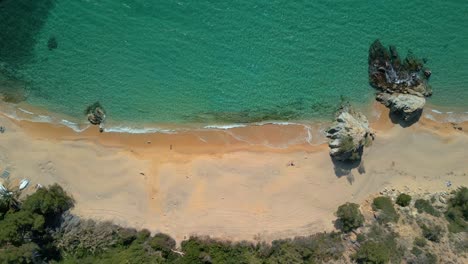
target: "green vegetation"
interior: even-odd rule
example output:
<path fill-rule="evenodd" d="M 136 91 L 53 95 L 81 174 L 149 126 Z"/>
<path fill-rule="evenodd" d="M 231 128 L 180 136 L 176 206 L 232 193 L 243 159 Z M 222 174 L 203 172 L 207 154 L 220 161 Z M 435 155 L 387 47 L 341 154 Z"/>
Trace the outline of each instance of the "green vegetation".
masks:
<path fill-rule="evenodd" d="M 67 195 L 59 185 L 54 185 L 49 188 L 42 188 L 32 195 L 28 196 L 22 205 L 17 201 L 13 202 L 15 198 L 9 194 L 0 196 L 1 203 L 0 234 L 0 263 L 29 263 L 34 261 L 36 256 L 48 256 L 48 259 L 56 259 L 58 254 L 53 242 L 51 235 L 48 231 L 56 227 L 57 217 L 61 216 L 63 212 L 73 207 L 73 200 Z"/>
<path fill-rule="evenodd" d="M 358 263 L 368 263 L 381 264 L 388 263 L 390 259 L 390 252 L 386 246 L 382 243 L 369 241 L 362 244 L 358 251 L 351 257 Z"/>
<path fill-rule="evenodd" d="M 423 235 L 425 238 L 433 242 L 440 242 L 440 240 L 443 234 L 443 230 L 442 227 L 433 224 L 429 225 L 429 226 L 423 223 L 419 223 L 420 228 L 421 227 Z"/>
<path fill-rule="evenodd" d="M 426 246 L 427 242 L 425 238 L 421 237 L 416 237 L 418 238 L 415 238 L 413 243 L 415 246 L 422 247 Z"/>
<path fill-rule="evenodd" d="M 339 148 L 339 152 L 342 153 L 350 152 L 354 152 L 356 151 L 354 142 L 352 137 L 350 136 L 343 138 Z"/>
<path fill-rule="evenodd" d="M 408 263 L 421 264 L 434 264 L 438 263 L 437 261 L 437 257 L 433 254 L 425 251 L 417 247 L 413 247 L 411 251 L 411 253 L 414 256 L 408 259 L 409 260 Z"/>
<path fill-rule="evenodd" d="M 445 235 L 442 227 L 431 223 L 427 220 L 418 222 L 424 236 L 414 239 L 412 250 L 407 250 L 399 237 L 391 226 L 381 224 L 399 220 L 390 198 L 378 196 L 373 202 L 373 210 L 379 210 L 379 220 L 358 230 L 355 242 L 349 232 L 364 225 L 364 218 L 357 204 L 349 203 L 340 206 L 336 213 L 343 232 L 319 233 L 313 235 L 288 239 L 274 240 L 271 244 L 261 243 L 221 241 L 202 237 L 191 237 L 181 243 L 181 247 L 176 250 L 176 242 L 170 236 L 160 233 L 152 235 L 149 231 L 126 228 L 107 222 L 99 222 L 81 219 L 67 211 L 75 205 L 73 200 L 58 184 L 40 189 L 20 202 L 14 192 L 0 197 L 0 263 L 64 263 L 68 264 L 115 263 L 172 263 L 176 264 L 207 263 L 262 263 L 266 264 L 281 263 L 340 263 L 344 260 L 343 255 L 352 248 L 357 250 L 350 257 L 358 263 L 400 263 L 404 260 L 408 263 L 438 263 L 436 256 L 428 252 L 427 241 L 439 242 Z M 465 219 L 463 214 L 466 210 L 466 189 L 459 189 L 449 201 L 449 208 L 447 212 L 447 219 L 451 220 L 449 211 L 454 212 L 458 218 Z"/>
<path fill-rule="evenodd" d="M 419 213 L 420 213 L 424 212 L 434 216 L 439 217 L 440 216 L 440 212 L 435 209 L 429 201 L 422 199 L 417 199 L 415 202 L 415 209 L 416 207 Z"/>
<path fill-rule="evenodd" d="M 394 207 L 392 202 L 390 198 L 382 196 L 380 197 L 374 198 L 372 206 L 374 210 L 379 212 L 377 219 L 379 223 L 397 222 L 399 218 L 399 216 Z"/>
<path fill-rule="evenodd" d="M 359 210 L 359 205 L 354 203 L 346 203 L 346 204 L 339 206 L 339 207 L 336 214 L 338 218 L 338 225 L 340 226 L 341 230 L 345 232 L 349 232 L 357 228 L 362 226 L 364 222 L 364 218 L 360 211 Z"/>
<path fill-rule="evenodd" d="M 462 187 L 456 191 L 454 196 L 448 201 L 448 206 L 447 210 L 445 214 L 446 217 L 449 222 L 448 228 L 450 232 L 456 233 L 461 232 L 468 232 L 468 188 Z"/>
<path fill-rule="evenodd" d="M 370 259 L 373 259 L 377 256 L 384 256 L 389 255 L 390 261 L 392 263 L 400 263 L 405 250 L 404 247 L 399 246 L 397 239 L 398 235 L 382 225 L 374 223 L 370 228 L 365 235 L 364 243 L 368 243 L 372 242 L 374 245 L 368 247 L 382 248 L 382 250 L 377 251 L 376 255 L 372 255 L 366 258 L 364 256 L 367 251 L 365 250 L 361 252 L 360 256 L 362 259 L 362 263 L 380 263 L 378 262 L 371 262 Z M 375 254 L 371 252 L 367 252 L 370 254 Z M 367 262 L 363 261 L 367 259 Z"/>
<path fill-rule="evenodd" d="M 402 193 L 397 197 L 396 204 L 397 204 L 402 207 L 405 207 L 409 205 L 411 201 L 412 197 L 410 195 L 403 193 Z"/>

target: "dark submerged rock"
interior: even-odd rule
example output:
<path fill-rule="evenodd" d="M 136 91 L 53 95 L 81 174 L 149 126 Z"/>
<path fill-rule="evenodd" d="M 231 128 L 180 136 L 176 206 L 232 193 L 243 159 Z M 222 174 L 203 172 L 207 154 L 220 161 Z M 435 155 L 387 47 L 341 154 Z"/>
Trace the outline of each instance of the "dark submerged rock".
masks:
<path fill-rule="evenodd" d="M 99 102 L 97 102 L 87 107 L 86 111 L 85 109 L 85 115 L 86 113 L 89 122 L 94 125 L 99 125 L 104 122 L 105 116 L 106 118 L 105 112 Z"/>
<path fill-rule="evenodd" d="M 55 36 L 51 36 L 49 39 L 47 44 L 49 51 L 51 51 L 57 48 L 58 48 L 58 42 Z"/>

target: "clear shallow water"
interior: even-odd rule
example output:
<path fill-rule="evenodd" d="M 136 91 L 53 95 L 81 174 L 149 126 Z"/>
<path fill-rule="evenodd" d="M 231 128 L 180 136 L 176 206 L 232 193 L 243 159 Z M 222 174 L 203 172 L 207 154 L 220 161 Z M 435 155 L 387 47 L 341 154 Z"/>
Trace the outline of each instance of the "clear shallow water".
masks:
<path fill-rule="evenodd" d="M 25 0 L 0 1 L 0 18 L 5 22 L 0 33 L 0 57 L 2 72 L 18 86 L 27 90 L 27 102 L 78 118 L 84 118 L 83 109 L 98 99 L 104 106 L 112 122 L 209 123 L 237 123 L 267 120 L 297 120 L 330 118 L 342 95 L 359 105 L 373 100 L 373 89 L 368 85 L 367 68 L 367 50 L 374 39 L 379 38 L 386 44 L 395 44 L 403 56 L 409 48 L 418 56 L 426 58 L 433 72 L 431 83 L 435 92 L 429 103 L 468 111 L 468 4 L 465 0 L 451 1 L 336 1 L 286 1 L 240 0 L 230 4 L 204 0 L 196 1 L 90 0 L 86 1 L 45 0 L 41 1 Z M 50 51 L 47 46 L 50 36 L 56 36 L 58 48 Z M 2 89 L 13 84 L 3 82 Z"/>

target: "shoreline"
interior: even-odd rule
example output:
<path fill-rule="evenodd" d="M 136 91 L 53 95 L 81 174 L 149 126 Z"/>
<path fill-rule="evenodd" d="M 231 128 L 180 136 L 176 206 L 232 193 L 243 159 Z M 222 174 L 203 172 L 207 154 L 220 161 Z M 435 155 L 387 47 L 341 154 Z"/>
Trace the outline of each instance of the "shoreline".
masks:
<path fill-rule="evenodd" d="M 0 135 L 0 170 L 9 168 L 14 184 L 23 178 L 31 179 L 31 185 L 25 193 L 32 193 L 34 184 L 48 185 L 57 182 L 73 195 L 77 202 L 74 212 L 79 216 L 100 220 L 111 220 L 119 224 L 171 234 L 178 242 L 193 234 L 206 235 L 222 239 L 270 241 L 276 239 L 333 230 L 334 213 L 338 205 L 348 201 L 361 202 L 386 187 L 423 191 L 436 191 L 447 190 L 444 181 L 451 180 L 454 188 L 468 184 L 465 148 L 468 144 L 468 121 L 458 125 L 464 130 L 454 129 L 450 123 L 439 123 L 425 117 L 425 112 L 419 122 L 405 129 L 389 121 L 387 109 L 378 103 L 374 103 L 370 126 L 376 131 L 376 142 L 364 151 L 365 174 L 358 174 L 356 167 L 351 170 L 352 179 L 337 176 L 329 156 L 326 141 L 320 142 L 320 131 L 316 130 L 312 143 L 305 140 L 307 133 L 303 125 L 271 125 L 239 127 L 226 130 L 213 129 L 184 131 L 173 134 L 155 133 L 148 134 L 100 133 L 95 126 L 82 132 L 76 132 L 63 125 L 15 120 L 0 116 L 0 123 L 6 127 L 6 132 Z M 291 160 L 296 166 L 287 166 Z"/>
<path fill-rule="evenodd" d="M 106 121 L 102 126 L 105 132 L 110 133 L 149 134 L 155 133 L 170 134 L 191 131 L 218 130 L 228 130 L 247 127 L 266 126 L 273 125 L 278 126 L 293 125 L 302 126 L 309 131 L 313 129 L 323 130 L 332 123 L 333 117 L 328 118 L 309 120 L 290 120 L 286 121 L 276 120 L 269 120 L 247 123 L 225 123 L 221 122 L 203 123 L 158 123 L 148 122 Z M 7 116 L 12 119 L 66 126 L 76 132 L 83 132 L 94 127 L 86 120 L 85 116 L 81 119 L 64 114 L 53 112 L 41 107 L 32 105 L 24 102 L 17 104 L 8 103 L 0 101 L 0 113 Z M 433 105 L 427 102 L 423 114 L 425 118 L 442 123 L 461 123 L 468 122 L 468 109 L 455 108 L 447 106 Z M 376 111 L 376 100 L 371 100 L 370 102 L 358 106 L 357 109 L 365 114 L 371 122 L 376 122 L 380 117 L 381 111 Z"/>

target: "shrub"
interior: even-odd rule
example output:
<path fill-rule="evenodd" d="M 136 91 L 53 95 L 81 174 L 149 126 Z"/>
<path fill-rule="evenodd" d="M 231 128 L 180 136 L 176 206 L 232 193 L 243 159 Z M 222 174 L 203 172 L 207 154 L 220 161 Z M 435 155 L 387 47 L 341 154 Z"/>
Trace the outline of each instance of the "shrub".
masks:
<path fill-rule="evenodd" d="M 416 256 L 419 256 L 424 253 L 423 252 L 420 248 L 416 247 L 413 247 L 411 251 L 412 254 Z"/>
<path fill-rule="evenodd" d="M 397 237 L 399 236 L 395 233 L 385 228 L 386 227 L 377 223 L 374 223 L 370 228 L 366 234 L 366 242 L 370 241 L 384 245 L 390 255 L 390 263 L 400 263 L 406 249 L 398 245 Z"/>
<path fill-rule="evenodd" d="M 339 152 L 349 152 L 354 150 L 355 146 L 353 139 L 351 136 L 350 136 L 343 138 L 341 144 L 339 148 Z"/>
<path fill-rule="evenodd" d="M 406 263 L 411 264 L 434 264 L 438 263 L 437 261 L 437 257 L 433 254 L 424 251 L 417 247 L 413 247 L 410 253 L 414 255 L 414 256 L 408 258 Z"/>
<path fill-rule="evenodd" d="M 435 209 L 431 204 L 429 201 L 423 199 L 419 199 L 415 201 L 415 208 L 417 208 L 418 212 L 419 213 L 420 213 L 424 212 L 434 216 L 439 217 L 440 216 L 440 212 Z"/>
<path fill-rule="evenodd" d="M 365 241 L 366 239 L 365 235 L 361 233 L 359 233 L 358 235 L 357 233 L 356 240 L 356 241 L 361 243 Z"/>
<path fill-rule="evenodd" d="M 381 223 L 393 222 L 397 222 L 399 218 L 398 214 L 394 208 L 391 200 L 387 197 L 382 196 L 374 199 L 373 202 L 372 206 L 374 210 L 379 210 L 380 213 L 378 217 L 378 222 Z"/>
<path fill-rule="evenodd" d="M 0 249 L 0 263 L 34 263 L 34 253 L 38 251 L 40 249 L 39 248 L 36 244 L 32 243 L 28 243 L 17 247 L 10 245 L 5 246 L 5 247 Z"/>
<path fill-rule="evenodd" d="M 443 231 L 442 227 L 436 225 L 432 225 L 428 226 L 425 224 L 420 224 L 420 226 L 422 230 L 423 236 L 427 239 L 434 242 L 439 242 L 441 237 L 443 233 Z"/>
<path fill-rule="evenodd" d="M 307 260 L 304 262 L 309 262 L 326 263 L 335 260 L 339 259 L 342 255 L 344 248 L 341 238 L 340 234 L 335 232 L 329 233 L 318 233 L 310 236 L 304 237 L 295 237 L 292 241 L 295 246 L 302 255 L 302 259 Z"/>
<path fill-rule="evenodd" d="M 250 243 L 235 243 L 215 240 L 207 238 L 190 237 L 188 240 L 182 242 L 182 250 L 185 254 L 183 258 L 178 261 L 178 263 L 202 263 L 209 260 L 213 263 L 250 263 L 249 259 L 254 258 L 255 254 L 255 247 Z M 273 244 L 278 244 L 282 250 L 284 245 L 284 259 L 300 259 L 300 254 L 295 251 L 291 243 L 283 243 L 279 241 L 274 241 Z"/>
<path fill-rule="evenodd" d="M 342 231 L 347 232 L 349 232 L 363 225 L 364 221 L 364 218 L 359 209 L 359 205 L 354 203 L 347 203 L 340 206 L 339 206 L 336 214 L 338 218 L 339 223 L 341 226 Z"/>
<path fill-rule="evenodd" d="M 397 204 L 403 207 L 405 207 L 409 205 L 411 201 L 412 197 L 411 196 L 407 194 L 402 193 L 397 197 L 396 204 Z"/>
<path fill-rule="evenodd" d="M 416 239 L 415 237 L 413 244 L 419 247 L 423 247 L 426 246 L 427 243 L 425 238 L 421 237 L 417 237 Z"/>
<path fill-rule="evenodd" d="M 366 263 L 381 264 L 388 263 L 390 259 L 390 252 L 386 246 L 382 243 L 370 241 L 363 243 L 359 249 L 352 257 L 357 263 Z"/>
<path fill-rule="evenodd" d="M 29 212 L 19 211 L 19 212 L 8 214 L 5 217 L 0 223 L 0 246 L 4 244 L 11 244 L 17 246 L 19 246 L 27 241 L 32 236 L 33 232 L 42 232 L 44 228 L 44 220 L 43 216 Z"/>
<path fill-rule="evenodd" d="M 47 188 L 42 188 L 38 190 L 33 194 L 27 197 L 23 203 L 22 210 L 24 210 L 43 215 L 51 220 L 55 217 L 61 214 L 67 210 L 73 207 L 74 201 L 59 185 L 55 184 Z"/>
<path fill-rule="evenodd" d="M 149 245 L 150 245 L 152 249 L 162 252 L 163 256 L 166 257 L 170 255 L 171 253 L 171 249 L 175 248 L 176 244 L 175 240 L 171 237 L 167 235 L 162 233 L 158 233 L 153 237 L 149 239 Z"/>
<path fill-rule="evenodd" d="M 79 257 L 83 257 L 87 255 L 93 255 L 101 253 L 118 244 L 120 236 L 116 235 L 117 226 L 109 222 L 96 222 L 92 220 L 82 220 L 76 217 L 69 217 L 62 225 L 60 232 L 60 236 L 57 240 L 57 245 L 64 253 Z"/>
<path fill-rule="evenodd" d="M 467 225 L 468 217 L 468 188 L 462 187 L 456 191 L 454 196 L 450 199 L 449 199 L 447 211 L 445 213 L 446 218 L 449 222 L 448 228 L 450 232 L 455 232 L 453 233 L 462 232 L 468 232 L 468 223 Z"/>

